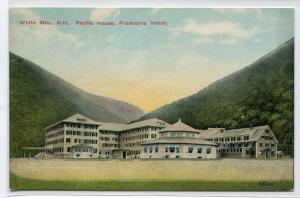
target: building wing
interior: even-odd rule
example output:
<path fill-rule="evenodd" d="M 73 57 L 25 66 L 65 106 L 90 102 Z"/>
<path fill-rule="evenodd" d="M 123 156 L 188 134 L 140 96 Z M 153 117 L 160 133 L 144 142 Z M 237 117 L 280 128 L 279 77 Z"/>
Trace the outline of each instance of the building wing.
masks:
<path fill-rule="evenodd" d="M 191 138 L 173 137 L 162 137 L 164 138 L 160 138 L 152 140 L 142 143 L 142 145 L 157 144 L 192 144 L 203 145 L 207 145 L 216 146 L 217 144 L 197 138 Z"/>
<path fill-rule="evenodd" d="M 269 131 L 277 142 L 278 142 L 274 134 L 268 125 L 264 125 L 266 126 L 260 126 L 247 128 L 243 128 L 230 130 L 221 130 L 213 129 L 203 130 L 200 134 L 200 138 L 204 139 L 223 138 L 233 137 L 242 136 L 249 136 L 249 141 L 256 141 L 267 131 Z"/>

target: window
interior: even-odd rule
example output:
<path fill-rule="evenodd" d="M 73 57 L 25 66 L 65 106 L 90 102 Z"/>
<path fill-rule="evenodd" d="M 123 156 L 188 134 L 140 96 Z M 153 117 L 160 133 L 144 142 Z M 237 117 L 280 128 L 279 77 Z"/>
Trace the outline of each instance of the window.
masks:
<path fill-rule="evenodd" d="M 152 152 L 152 146 L 149 146 L 149 150 L 151 154 Z"/>
<path fill-rule="evenodd" d="M 248 136 L 244 136 L 244 140 L 249 140 L 249 136 L 247 135 Z"/>
<path fill-rule="evenodd" d="M 268 129 L 265 130 L 266 133 L 270 133 L 270 130 Z"/>
<path fill-rule="evenodd" d="M 169 147 L 166 146 L 165 148 L 165 152 L 169 152 Z"/>
<path fill-rule="evenodd" d="M 72 135 L 72 131 L 71 130 L 67 130 L 66 133 L 68 135 Z"/>
<path fill-rule="evenodd" d="M 176 153 L 174 152 L 179 153 L 179 145 L 166 145 L 165 147 L 165 151 L 167 152 Z"/>
<path fill-rule="evenodd" d="M 66 142 L 69 143 L 71 142 L 71 139 L 70 138 L 66 138 Z"/>
<path fill-rule="evenodd" d="M 265 146 L 266 148 L 269 147 L 269 143 L 265 143 Z"/>
<path fill-rule="evenodd" d="M 67 152 L 71 152 L 71 148 L 69 147 L 67 147 Z"/>
<path fill-rule="evenodd" d="M 155 151 L 157 154 L 159 150 L 159 146 L 157 144 L 155 147 Z"/>
<path fill-rule="evenodd" d="M 197 151 L 198 153 L 202 153 L 202 147 L 198 147 Z"/>
<path fill-rule="evenodd" d="M 207 147 L 206 149 L 206 153 L 209 154 L 211 153 L 211 147 Z"/>
<path fill-rule="evenodd" d="M 193 146 L 189 146 L 188 149 L 188 153 L 192 153 L 193 151 Z"/>
<path fill-rule="evenodd" d="M 156 138 L 156 134 L 151 134 L 151 138 Z"/>
<path fill-rule="evenodd" d="M 175 151 L 175 146 L 174 148 L 173 146 L 169 148 L 171 153 L 174 153 Z"/>
<path fill-rule="evenodd" d="M 77 143 L 77 139 L 74 139 L 74 143 Z"/>
<path fill-rule="evenodd" d="M 260 143 L 260 147 L 262 147 L 262 145 L 264 144 Z"/>
<path fill-rule="evenodd" d="M 237 137 L 237 141 L 240 141 L 241 139 L 241 137 Z"/>

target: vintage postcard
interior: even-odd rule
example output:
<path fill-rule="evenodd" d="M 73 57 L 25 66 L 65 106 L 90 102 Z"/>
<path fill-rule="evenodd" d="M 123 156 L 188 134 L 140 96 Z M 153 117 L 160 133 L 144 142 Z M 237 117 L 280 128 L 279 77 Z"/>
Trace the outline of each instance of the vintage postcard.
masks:
<path fill-rule="evenodd" d="M 11 191 L 26 190 L 152 191 L 293 191 L 294 185 L 294 10 L 289 8 L 163 8 L 14 8 L 9 11 L 9 47 L 10 51 L 9 66 L 10 161 L 9 166 Z"/>

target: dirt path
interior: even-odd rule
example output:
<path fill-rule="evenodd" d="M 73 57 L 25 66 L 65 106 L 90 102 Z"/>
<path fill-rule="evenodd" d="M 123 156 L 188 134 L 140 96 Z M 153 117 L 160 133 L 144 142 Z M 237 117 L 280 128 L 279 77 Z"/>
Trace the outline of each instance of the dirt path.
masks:
<path fill-rule="evenodd" d="M 233 159 L 211 160 L 155 160 L 151 161 L 133 160 L 114 160 L 104 161 L 72 160 L 53 159 L 49 160 L 21 159 L 12 159 L 10 162 L 10 171 L 17 175 L 29 178 L 53 180 L 115 180 L 132 180 L 141 179 L 166 180 L 170 179 L 178 180 L 182 179 L 189 180 L 209 180 L 228 181 L 232 180 L 237 181 L 262 181 L 289 180 L 293 179 L 293 159 L 283 160 L 255 160 Z"/>

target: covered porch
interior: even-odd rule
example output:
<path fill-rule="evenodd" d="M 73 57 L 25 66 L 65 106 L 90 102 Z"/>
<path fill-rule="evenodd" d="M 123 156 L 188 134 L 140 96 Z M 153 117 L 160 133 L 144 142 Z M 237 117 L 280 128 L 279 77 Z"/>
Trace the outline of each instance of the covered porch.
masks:
<path fill-rule="evenodd" d="M 98 157 L 97 150 L 97 149 L 91 146 L 84 144 L 78 144 L 71 147 L 71 152 L 70 157 L 73 158 L 96 158 Z"/>
<path fill-rule="evenodd" d="M 23 152 L 23 158 L 48 158 L 53 155 L 53 147 L 51 146 L 45 146 L 43 147 L 24 147 L 22 148 Z"/>

